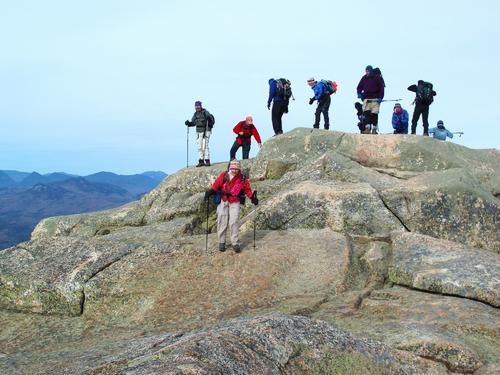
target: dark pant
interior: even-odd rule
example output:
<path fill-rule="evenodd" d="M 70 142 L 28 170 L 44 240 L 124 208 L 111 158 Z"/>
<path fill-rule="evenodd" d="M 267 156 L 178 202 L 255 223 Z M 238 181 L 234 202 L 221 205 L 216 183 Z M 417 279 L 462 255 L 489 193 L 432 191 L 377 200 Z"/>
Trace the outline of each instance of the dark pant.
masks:
<path fill-rule="evenodd" d="M 277 102 L 273 102 L 272 111 L 272 122 L 275 135 L 284 133 L 283 132 L 282 127 L 282 117 L 286 110 L 287 112 L 288 102 L 286 101 L 281 101 Z"/>
<path fill-rule="evenodd" d="M 320 98 L 315 114 L 315 122 L 313 126 L 315 128 L 319 128 L 320 118 L 321 113 L 323 113 L 324 121 L 324 129 L 327 130 L 329 129 L 329 113 L 328 113 L 331 101 L 331 99 L 330 95 L 324 95 Z"/>
<path fill-rule="evenodd" d="M 242 159 L 248 159 L 249 157 L 250 148 L 250 144 L 247 144 L 239 145 L 237 141 L 235 141 L 230 151 L 230 160 L 232 160 L 236 158 L 236 154 L 240 146 L 241 148 L 242 146 Z"/>
<path fill-rule="evenodd" d="M 428 124 L 429 109 L 429 105 L 417 104 L 415 104 L 415 107 L 412 119 L 411 130 L 411 134 L 416 134 L 416 131 L 417 123 L 419 119 L 420 115 L 422 115 L 423 126 L 424 130 L 424 134 L 427 134 L 429 125 Z"/>

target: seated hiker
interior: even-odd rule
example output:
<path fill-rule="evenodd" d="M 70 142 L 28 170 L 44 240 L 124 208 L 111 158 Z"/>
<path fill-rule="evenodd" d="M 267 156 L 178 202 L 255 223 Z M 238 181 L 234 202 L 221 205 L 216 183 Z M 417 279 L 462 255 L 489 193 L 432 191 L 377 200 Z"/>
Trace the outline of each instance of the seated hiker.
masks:
<path fill-rule="evenodd" d="M 241 146 L 242 148 L 242 159 L 248 159 L 250 151 L 251 145 L 251 137 L 254 136 L 259 146 L 262 147 L 262 144 L 260 136 L 256 128 L 253 123 L 253 119 L 252 116 L 247 116 L 245 121 L 239 121 L 233 129 L 233 132 L 238 135 L 230 151 L 230 160 L 236 159 L 236 153 Z"/>
<path fill-rule="evenodd" d="M 239 221 L 240 201 L 246 195 L 255 206 L 259 203 L 255 193 L 251 189 L 249 180 L 241 173 L 241 166 L 239 161 L 235 159 L 229 163 L 229 169 L 219 174 L 212 186 L 205 194 L 205 200 L 220 190 L 221 196 L 221 200 L 217 207 L 217 230 L 219 246 L 219 251 L 225 251 L 226 233 L 229 226 L 231 243 L 235 252 L 239 253 L 241 250 L 238 234 L 239 228 Z"/>
<path fill-rule="evenodd" d="M 366 117 L 362 109 L 362 105 L 360 102 L 356 102 L 354 105 L 356 109 L 357 113 L 356 112 L 359 121 L 357 125 L 361 134 L 365 129 L 366 121 Z"/>
<path fill-rule="evenodd" d="M 442 120 L 437 121 L 437 127 L 430 129 L 429 130 L 429 134 L 432 134 L 434 139 L 439 139 L 437 140 L 446 141 L 446 137 L 453 138 L 453 133 L 446 129 Z"/>
<path fill-rule="evenodd" d="M 394 106 L 392 118 L 392 126 L 394 130 L 394 134 L 408 134 L 409 116 L 407 111 L 403 109 L 400 103 L 396 103 Z"/>

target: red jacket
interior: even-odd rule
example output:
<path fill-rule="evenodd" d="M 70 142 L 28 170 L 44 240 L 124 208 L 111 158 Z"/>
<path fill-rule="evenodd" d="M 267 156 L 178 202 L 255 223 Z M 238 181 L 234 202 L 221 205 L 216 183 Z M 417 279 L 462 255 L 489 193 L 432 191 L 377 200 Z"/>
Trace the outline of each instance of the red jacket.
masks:
<path fill-rule="evenodd" d="M 229 203 L 239 202 L 239 194 L 242 189 L 246 196 L 250 198 L 252 197 L 253 193 L 251 189 L 250 184 L 248 179 L 243 177 L 241 173 L 238 173 L 233 179 L 229 180 L 229 172 L 225 171 L 218 176 L 212 186 L 212 189 L 215 191 L 221 189 L 222 195 L 222 200 L 225 201 L 229 200 Z"/>
<path fill-rule="evenodd" d="M 237 141 L 238 145 L 242 145 L 244 140 L 245 140 L 245 144 L 251 144 L 251 138 L 252 134 L 254 136 L 256 141 L 260 144 L 262 143 L 261 140 L 260 136 L 256 128 L 253 124 L 248 125 L 247 126 L 246 121 L 239 121 L 233 129 L 234 133 L 238 134 Z M 244 136 L 239 135 L 240 132 L 244 132 Z"/>

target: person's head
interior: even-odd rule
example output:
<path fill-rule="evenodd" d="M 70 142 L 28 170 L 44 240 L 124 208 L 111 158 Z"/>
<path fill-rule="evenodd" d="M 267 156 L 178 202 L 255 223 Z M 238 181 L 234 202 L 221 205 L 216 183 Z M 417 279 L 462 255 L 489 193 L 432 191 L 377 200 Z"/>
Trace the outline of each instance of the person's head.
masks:
<path fill-rule="evenodd" d="M 366 76 L 367 75 L 372 75 L 373 73 L 373 67 L 371 65 L 367 65 L 365 69 Z"/>
<path fill-rule="evenodd" d="M 240 162 L 236 159 L 233 159 L 229 164 L 229 173 L 234 176 L 241 172 L 241 166 Z"/>
<path fill-rule="evenodd" d="M 421 85 L 425 82 L 423 80 L 418 80 L 417 85 Z"/>
<path fill-rule="evenodd" d="M 253 124 L 253 120 L 252 116 L 246 116 L 246 120 L 245 121 L 247 125 L 249 125 Z"/>
<path fill-rule="evenodd" d="M 396 103 L 394 106 L 394 112 L 397 114 L 401 113 L 402 109 L 401 105 L 400 103 Z"/>
<path fill-rule="evenodd" d="M 317 82 L 314 78 L 315 77 L 312 77 L 308 79 L 307 82 L 310 87 L 314 86 Z"/>
<path fill-rule="evenodd" d="M 444 129 L 445 128 L 444 123 L 442 120 L 439 120 L 437 123 L 437 127 L 440 129 Z"/>
<path fill-rule="evenodd" d="M 202 109 L 202 102 L 200 101 L 196 101 L 194 105 L 195 106 L 195 110 L 197 111 L 201 111 Z"/>

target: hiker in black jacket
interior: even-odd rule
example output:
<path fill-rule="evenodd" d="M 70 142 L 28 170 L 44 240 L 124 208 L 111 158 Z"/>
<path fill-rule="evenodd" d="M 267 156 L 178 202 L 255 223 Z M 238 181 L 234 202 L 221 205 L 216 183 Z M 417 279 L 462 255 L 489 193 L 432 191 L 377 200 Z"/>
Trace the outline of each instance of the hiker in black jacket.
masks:
<path fill-rule="evenodd" d="M 416 97 L 414 102 L 415 106 L 412 118 L 411 130 L 411 134 L 415 135 L 417 125 L 420 115 L 422 115 L 423 127 L 423 136 L 429 136 L 428 130 L 429 126 L 428 122 L 429 110 L 429 105 L 433 102 L 433 98 L 436 94 L 431 83 L 426 82 L 420 79 L 416 85 L 414 84 L 408 87 L 408 90 L 416 93 Z"/>

